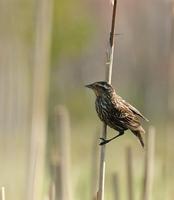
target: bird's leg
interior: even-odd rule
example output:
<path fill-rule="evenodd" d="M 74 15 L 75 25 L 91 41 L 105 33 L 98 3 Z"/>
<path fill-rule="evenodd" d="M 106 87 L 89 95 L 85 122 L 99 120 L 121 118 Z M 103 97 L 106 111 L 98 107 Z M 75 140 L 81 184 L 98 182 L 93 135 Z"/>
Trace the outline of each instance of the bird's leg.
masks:
<path fill-rule="evenodd" d="M 102 145 L 107 144 L 108 143 L 118 137 L 119 137 L 125 133 L 123 132 L 119 132 L 119 134 L 110 139 L 107 140 L 103 138 L 101 138 L 99 139 L 103 141 L 99 144 Z"/>

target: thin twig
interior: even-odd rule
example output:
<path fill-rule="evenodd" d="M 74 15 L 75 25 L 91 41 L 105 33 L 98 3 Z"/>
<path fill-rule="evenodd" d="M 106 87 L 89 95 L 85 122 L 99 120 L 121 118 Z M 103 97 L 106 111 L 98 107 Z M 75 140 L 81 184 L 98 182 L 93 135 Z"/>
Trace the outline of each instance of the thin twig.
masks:
<path fill-rule="evenodd" d="M 106 81 L 109 83 L 111 83 L 112 73 L 113 60 L 114 48 L 114 38 L 115 26 L 116 8 L 117 4 L 117 0 L 114 0 L 113 10 L 112 19 L 111 30 L 109 40 L 110 47 L 109 52 L 108 58 L 106 66 Z M 101 145 L 100 157 L 100 161 L 99 178 L 99 183 L 98 194 L 97 196 L 98 200 L 104 200 L 104 189 L 105 171 L 105 145 L 103 145 L 102 147 Z M 107 128 L 106 124 L 103 124 L 102 134 L 102 138 L 106 139 L 107 133 Z"/>
<path fill-rule="evenodd" d="M 100 157 L 100 163 L 99 178 L 99 186 L 98 191 L 97 200 L 104 200 L 104 189 L 105 173 L 105 146 L 104 144 L 101 148 L 101 153 L 100 151 L 101 156 Z M 102 136 L 104 138 L 106 138 L 106 133 L 107 127 L 104 123 L 103 125 L 103 129 Z"/>
<path fill-rule="evenodd" d="M 107 63 L 109 63 L 106 66 L 106 81 L 109 83 L 111 83 L 112 74 L 113 60 L 114 48 L 114 44 L 115 28 L 115 24 L 116 12 L 117 4 L 117 0 L 114 0 L 113 10 L 112 19 L 111 30 L 109 40 L 110 47 L 109 52 Z"/>
<path fill-rule="evenodd" d="M 113 9 L 112 22 L 111 26 L 110 39 L 110 46 L 112 47 L 114 43 L 114 38 L 115 28 L 115 24 L 116 12 L 117 4 L 117 0 L 115 0 L 114 3 Z"/>

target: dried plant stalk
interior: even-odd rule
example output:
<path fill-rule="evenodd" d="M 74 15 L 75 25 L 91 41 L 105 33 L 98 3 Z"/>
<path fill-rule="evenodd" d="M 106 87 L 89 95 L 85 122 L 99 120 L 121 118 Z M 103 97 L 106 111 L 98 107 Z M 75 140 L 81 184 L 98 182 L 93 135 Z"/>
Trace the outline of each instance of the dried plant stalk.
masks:
<path fill-rule="evenodd" d="M 128 200 L 132 200 L 134 199 L 133 188 L 133 173 L 132 158 L 132 152 L 131 147 L 127 147 L 126 155 L 126 159 L 127 163 L 126 161 L 127 171 L 127 176 L 128 192 Z"/>
<path fill-rule="evenodd" d="M 55 184 L 53 181 L 50 185 L 49 192 L 49 200 L 56 200 L 56 195 L 55 191 L 56 187 L 55 189 Z"/>
<path fill-rule="evenodd" d="M 91 158 L 92 156 L 91 171 L 91 199 L 94 200 L 96 199 L 97 183 L 97 177 L 98 161 L 98 151 L 99 149 L 97 145 L 96 144 L 98 140 L 99 136 L 99 131 L 97 131 L 94 137 L 94 139 L 92 149 L 92 154 Z"/>
<path fill-rule="evenodd" d="M 37 9 L 36 10 L 37 14 L 36 19 L 36 29 L 35 44 L 33 58 L 33 73 L 32 108 L 32 114 L 31 131 L 30 154 L 30 161 L 28 177 L 28 184 L 27 191 L 28 189 L 27 200 L 38 200 L 42 199 L 43 191 L 44 168 L 45 158 L 45 148 L 47 128 L 47 105 L 48 95 L 49 75 L 50 53 L 51 42 L 52 22 L 52 0 L 49 1 L 45 0 L 37 0 L 36 5 Z"/>
<path fill-rule="evenodd" d="M 55 110 L 56 122 L 56 131 L 57 139 L 59 143 L 59 150 L 58 148 L 59 153 L 57 156 L 59 157 L 60 167 L 60 184 L 58 185 L 56 185 L 56 187 L 60 187 L 60 191 L 61 190 L 59 195 L 61 200 L 71 200 L 72 198 L 71 184 L 70 169 L 71 168 L 70 165 L 70 123 L 69 114 L 67 110 L 64 106 L 57 106 Z"/>
<path fill-rule="evenodd" d="M 149 130 L 146 135 L 147 139 L 146 138 L 147 144 L 147 146 L 145 154 L 145 166 L 144 177 L 143 194 L 143 200 L 151 200 L 152 198 L 152 188 L 153 184 L 154 170 L 154 160 L 155 142 L 155 129 L 154 127 L 150 127 Z"/>
<path fill-rule="evenodd" d="M 5 200 L 5 187 L 1 187 L 1 199 L 4 200 Z"/>
<path fill-rule="evenodd" d="M 109 48 L 107 61 L 106 68 L 106 81 L 109 83 L 111 83 L 112 73 L 113 60 L 114 50 L 114 44 L 115 26 L 116 9 L 117 7 L 117 0 L 114 0 L 113 10 L 112 19 L 111 30 L 109 39 L 109 43 L 110 47 Z M 105 173 L 105 145 L 103 145 L 102 147 L 101 145 L 100 156 L 100 160 L 99 177 L 99 183 L 97 199 L 100 200 L 104 200 L 104 191 Z M 101 137 L 105 139 L 106 139 L 107 135 L 107 128 L 106 124 L 103 124 L 102 135 Z"/>
<path fill-rule="evenodd" d="M 119 188 L 118 174 L 116 173 L 114 173 L 112 178 L 113 180 L 113 184 L 114 198 L 112 199 L 116 200 L 119 200 L 120 199 Z"/>

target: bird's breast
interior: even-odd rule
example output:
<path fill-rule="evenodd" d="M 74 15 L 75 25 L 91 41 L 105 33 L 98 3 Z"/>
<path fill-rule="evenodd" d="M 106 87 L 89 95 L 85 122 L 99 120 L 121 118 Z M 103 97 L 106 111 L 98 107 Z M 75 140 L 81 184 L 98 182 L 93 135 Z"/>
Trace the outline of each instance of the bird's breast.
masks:
<path fill-rule="evenodd" d="M 95 106 L 96 106 L 96 110 L 100 119 L 105 122 L 106 122 L 107 117 L 108 119 L 109 111 L 109 101 L 108 103 L 107 99 L 99 97 L 96 99 Z"/>

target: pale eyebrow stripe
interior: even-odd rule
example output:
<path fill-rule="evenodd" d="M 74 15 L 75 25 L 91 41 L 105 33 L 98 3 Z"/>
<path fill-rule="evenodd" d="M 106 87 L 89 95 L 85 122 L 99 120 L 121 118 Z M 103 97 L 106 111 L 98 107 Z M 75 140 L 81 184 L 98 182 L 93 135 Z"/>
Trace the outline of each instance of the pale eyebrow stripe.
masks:
<path fill-rule="evenodd" d="M 106 89 L 108 89 L 108 87 L 109 86 L 105 85 L 99 83 L 98 85 Z"/>

